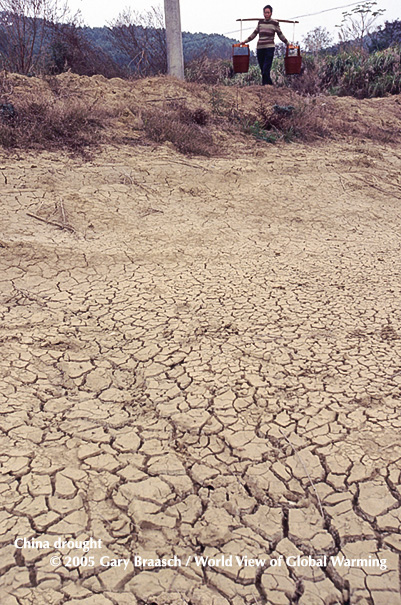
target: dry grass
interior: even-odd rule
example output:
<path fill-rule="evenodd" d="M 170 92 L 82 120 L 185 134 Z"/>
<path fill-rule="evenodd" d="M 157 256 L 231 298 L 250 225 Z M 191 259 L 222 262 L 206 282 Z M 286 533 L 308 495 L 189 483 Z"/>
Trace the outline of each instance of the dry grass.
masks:
<path fill-rule="evenodd" d="M 39 98 L 35 100 L 23 99 L 14 103 L 2 104 L 3 109 L 0 113 L 0 143 L 4 148 L 47 149 L 65 149 L 72 152 L 81 152 L 99 142 L 100 131 L 104 128 L 105 120 L 105 113 L 86 106 L 83 102 L 59 99 L 51 101 Z"/>
<path fill-rule="evenodd" d="M 279 137 L 285 141 L 290 141 L 296 139 L 300 139 L 306 141 L 312 141 L 317 139 L 326 137 L 330 138 L 331 134 L 326 114 L 323 107 L 314 100 L 306 100 L 294 99 L 294 103 L 287 105 L 266 105 L 261 102 L 259 109 L 260 122 L 263 129 L 269 132 L 276 133 Z"/>
<path fill-rule="evenodd" d="M 255 114 L 253 125 L 248 116 L 247 125 L 247 130 L 257 138 L 272 143 L 279 141 L 289 142 L 296 140 L 307 142 L 324 139 L 335 139 L 347 137 L 358 139 L 368 139 L 382 144 L 397 143 L 400 139 L 400 129 L 396 128 L 393 119 L 388 121 L 373 119 L 371 114 L 359 110 L 358 105 L 351 108 L 347 102 L 330 97 L 321 96 L 317 97 L 303 97 L 293 92 L 286 100 L 286 105 L 280 105 L 276 102 L 266 102 L 265 98 L 261 92 L 259 97 L 259 105 Z M 394 116 L 401 117 L 399 110 Z"/>
<path fill-rule="evenodd" d="M 192 61 L 185 69 L 185 77 L 188 82 L 194 82 L 200 84 L 205 84 L 212 85 L 229 81 L 234 76 L 231 61 L 223 60 L 216 61 L 204 56 Z"/>
<path fill-rule="evenodd" d="M 216 152 L 211 132 L 207 128 L 209 121 L 209 114 L 202 108 L 191 110 L 184 104 L 175 103 L 162 108 L 150 108 L 142 112 L 142 117 L 146 134 L 151 140 L 158 143 L 171 142 L 178 151 L 184 154 L 209 156 Z"/>
<path fill-rule="evenodd" d="M 20 87 L 15 90 L 15 83 L 4 71 L 0 79 L 0 145 L 8 149 L 16 148 L 25 149 L 48 149 L 52 150 L 63 149 L 75 153 L 82 153 L 89 147 L 96 145 L 100 139 L 100 133 L 107 125 L 109 116 L 106 111 L 95 106 L 94 102 L 88 104 L 78 98 L 71 96 L 70 92 L 59 87 L 54 92 L 46 80 L 40 81 L 42 86 L 35 86 L 33 90 L 24 90 Z"/>

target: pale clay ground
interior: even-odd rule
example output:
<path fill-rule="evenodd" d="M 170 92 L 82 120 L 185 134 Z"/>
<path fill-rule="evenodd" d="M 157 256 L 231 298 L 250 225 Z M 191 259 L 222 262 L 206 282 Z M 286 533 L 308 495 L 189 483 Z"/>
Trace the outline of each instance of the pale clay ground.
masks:
<path fill-rule="evenodd" d="M 401 155 L 397 149 L 368 143 L 336 143 L 278 146 L 234 158 L 184 158 L 169 148 L 104 147 L 88 164 L 57 154 L 21 155 L 11 163 L 3 154 L 0 178 L 2 195 L 1 254 L 1 485 L 1 605 L 55 604 L 96 605 L 174 604 L 210 605 L 273 604 L 327 605 L 332 604 L 395 605 L 400 603 L 401 448 L 399 404 L 401 387 L 400 262 Z M 387 571 L 374 568 L 248 567 L 202 568 L 191 562 L 188 567 L 161 569 L 99 566 L 101 555 L 113 558 L 215 556 L 223 554 L 268 558 L 300 554 L 385 558 Z M 102 540 L 102 548 L 89 551 L 96 561 L 95 568 L 50 565 L 58 549 L 15 549 L 16 536 L 52 541 L 57 537 Z M 57 222 L 68 221 L 75 233 L 28 217 L 29 212 Z M 324 520 L 319 513 L 319 504 L 306 469 L 322 502 Z"/>

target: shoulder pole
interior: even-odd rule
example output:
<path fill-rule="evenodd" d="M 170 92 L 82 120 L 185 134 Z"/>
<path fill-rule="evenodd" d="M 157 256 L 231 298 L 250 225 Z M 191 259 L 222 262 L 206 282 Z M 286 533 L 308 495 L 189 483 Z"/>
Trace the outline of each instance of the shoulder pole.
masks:
<path fill-rule="evenodd" d="M 235 20 L 238 22 L 249 21 L 260 21 L 264 19 L 262 18 L 249 18 L 245 19 L 239 19 Z M 300 22 L 298 21 L 288 20 L 278 19 L 273 19 L 276 21 L 283 23 L 289 23 L 296 24 Z"/>

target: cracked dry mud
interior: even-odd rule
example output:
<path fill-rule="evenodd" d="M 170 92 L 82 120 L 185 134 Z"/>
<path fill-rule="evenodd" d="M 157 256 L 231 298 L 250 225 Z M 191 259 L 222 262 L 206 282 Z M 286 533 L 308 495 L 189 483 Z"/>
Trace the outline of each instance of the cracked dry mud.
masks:
<path fill-rule="evenodd" d="M 1 566 L 1 604 L 9 605 L 73 603 L 79 605 L 136 604 L 327 604 L 394 605 L 401 602 L 399 569 L 401 509 L 400 369 L 400 240 L 401 158 L 394 149 L 366 143 L 339 142 L 310 147 L 290 145 L 230 158 L 186 159 L 167 148 L 106 147 L 89 163 L 44 153 L 37 157 L 25 154 L 2 166 L 1 291 Z M 188 555 L 265 557 L 269 560 L 299 555 L 386 559 L 388 567 L 275 567 L 204 567 L 195 565 L 169 568 L 133 567 L 134 557 L 187 559 Z M 102 547 L 89 550 L 96 566 L 50 564 L 56 538 L 101 541 Z M 50 548 L 15 548 L 16 537 L 49 541 Z M 127 567 L 100 567 L 99 556 L 130 560 Z M 74 232 L 38 221 L 28 213 L 61 223 L 67 219 Z M 66 549 L 62 555 L 82 556 L 80 549 Z"/>

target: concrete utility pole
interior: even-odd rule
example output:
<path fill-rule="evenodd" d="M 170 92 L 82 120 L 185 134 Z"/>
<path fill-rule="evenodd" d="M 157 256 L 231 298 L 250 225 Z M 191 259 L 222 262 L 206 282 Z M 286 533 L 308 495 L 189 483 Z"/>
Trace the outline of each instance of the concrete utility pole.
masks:
<path fill-rule="evenodd" d="M 182 38 L 179 0 L 164 0 L 165 14 L 166 32 L 167 52 L 168 74 L 184 80 L 184 68 L 183 53 Z"/>

